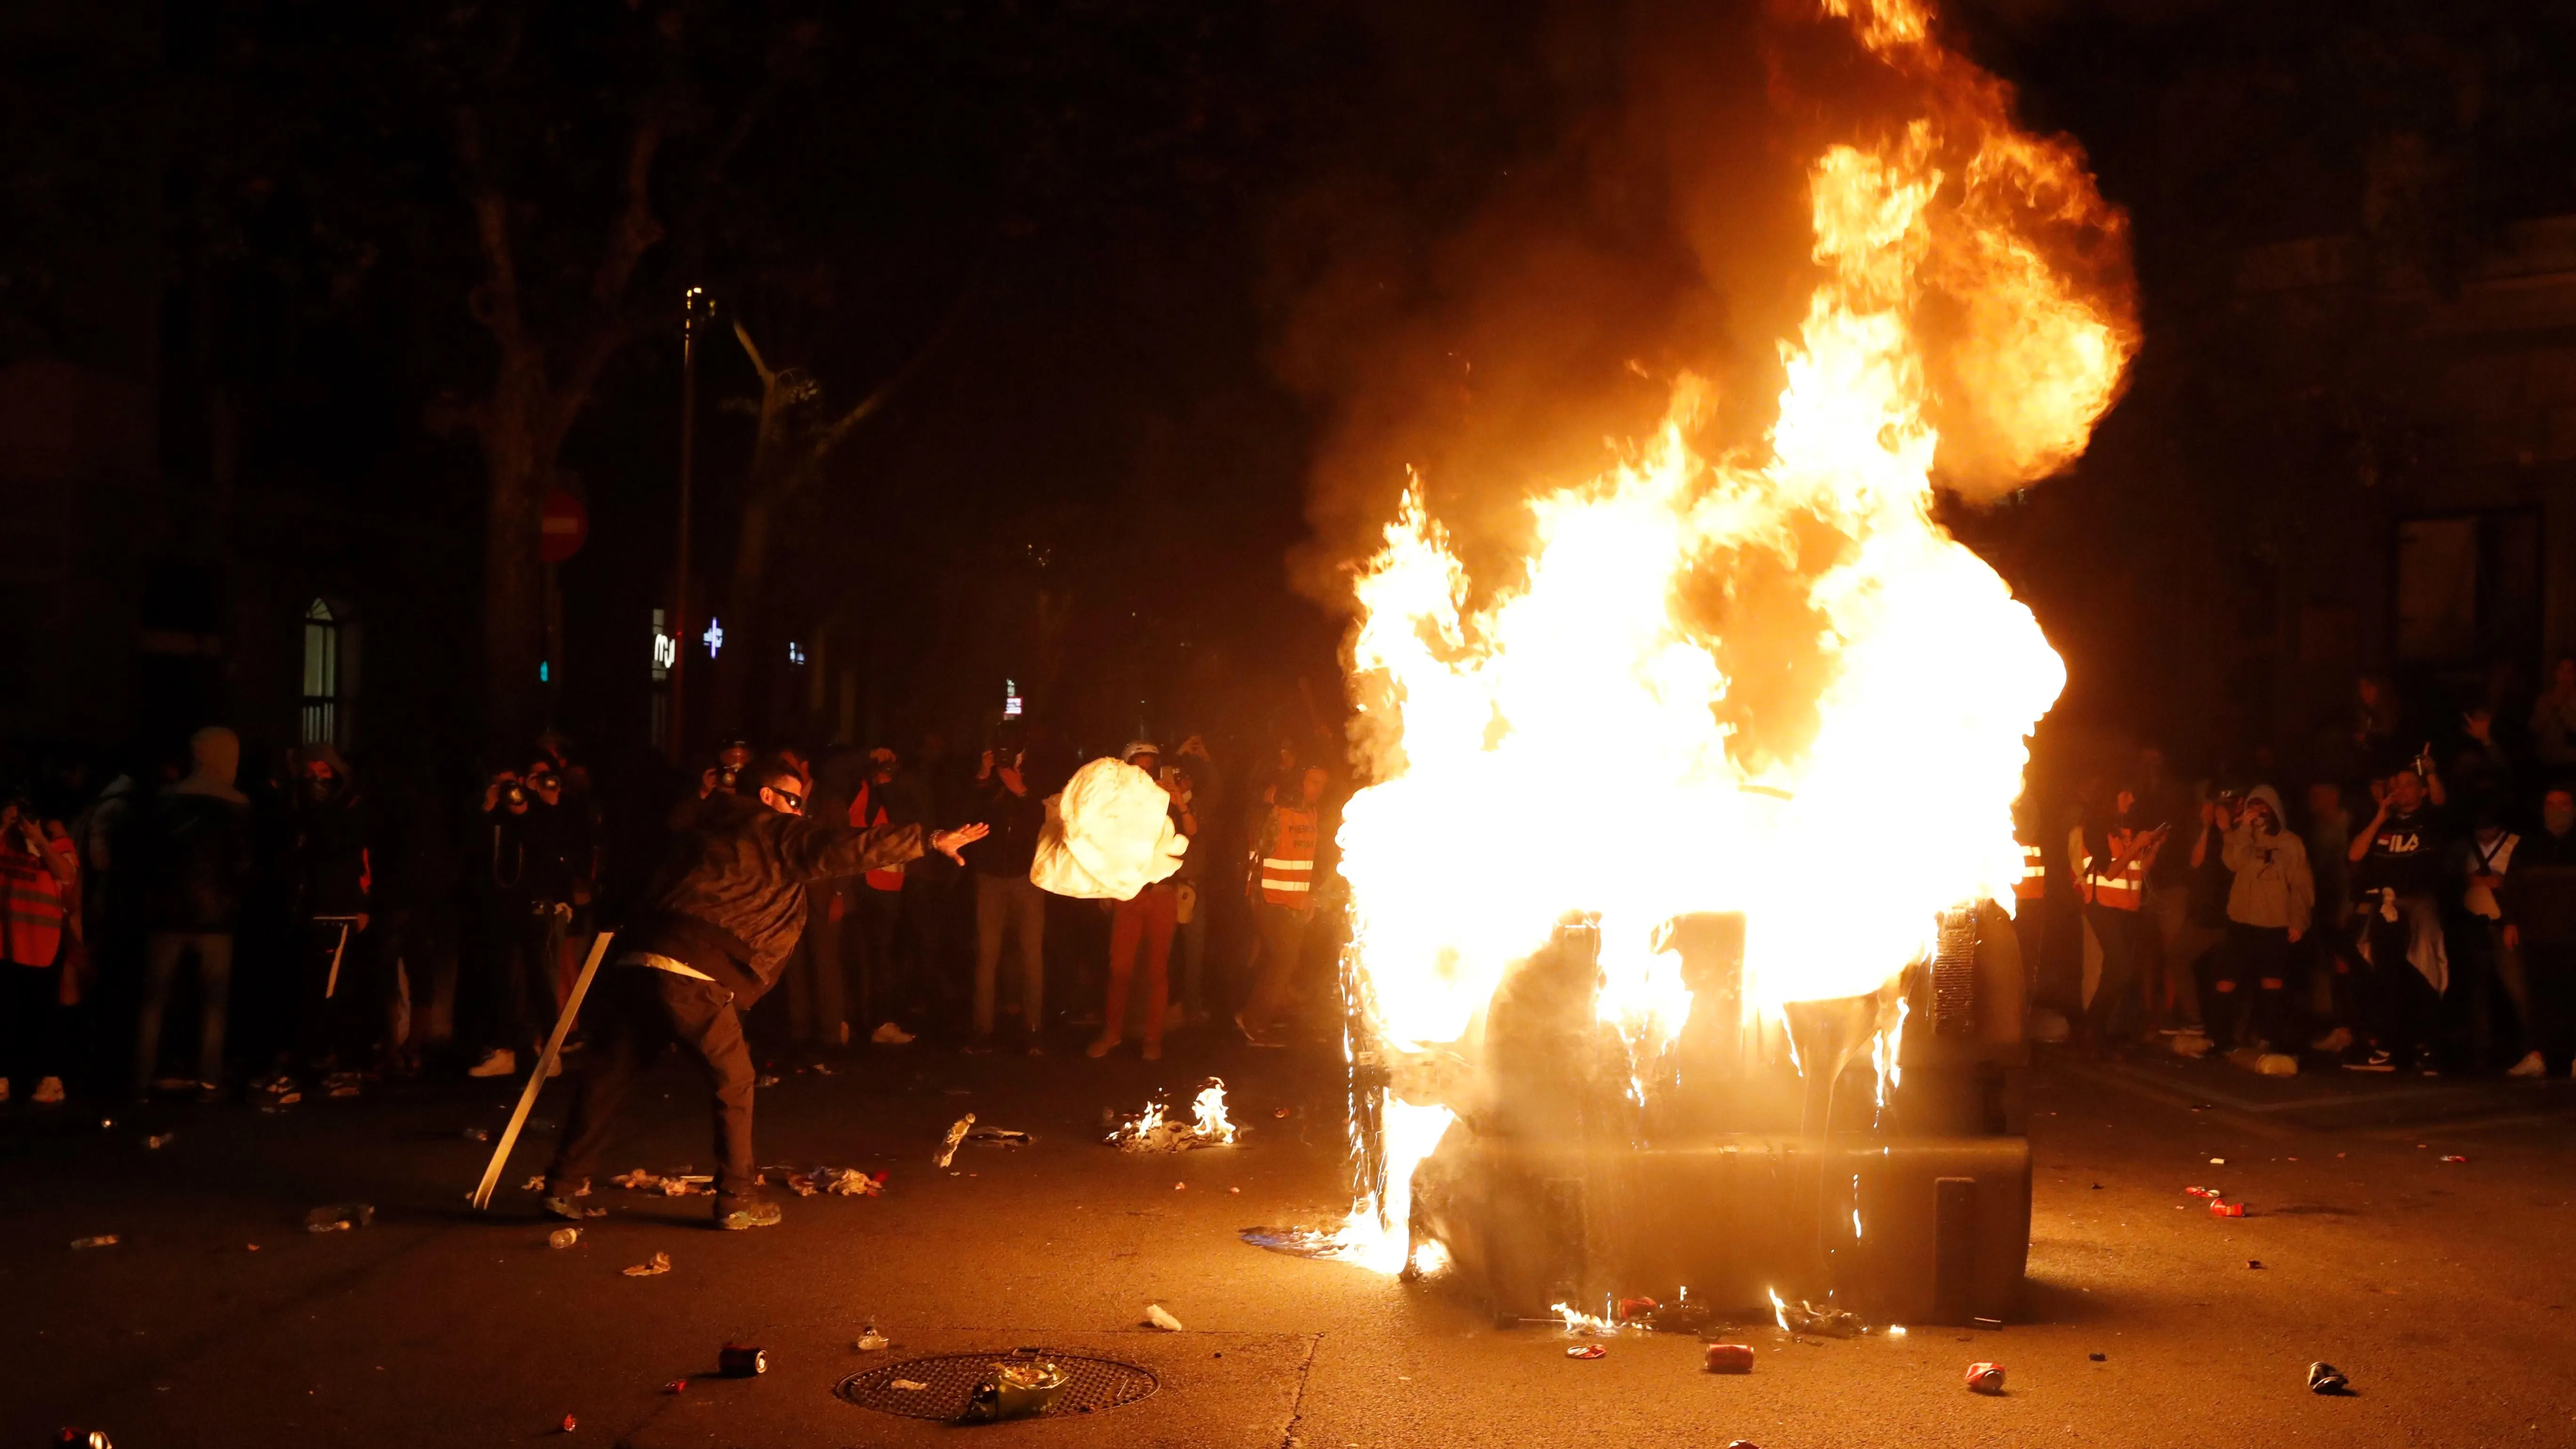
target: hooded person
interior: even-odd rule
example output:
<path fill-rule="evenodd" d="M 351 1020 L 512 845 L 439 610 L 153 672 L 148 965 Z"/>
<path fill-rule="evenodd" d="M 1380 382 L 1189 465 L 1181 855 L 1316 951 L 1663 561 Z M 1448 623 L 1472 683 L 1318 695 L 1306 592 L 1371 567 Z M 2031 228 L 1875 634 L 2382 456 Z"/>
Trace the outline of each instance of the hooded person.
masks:
<path fill-rule="evenodd" d="M 2246 1044 L 2265 1051 L 2297 1039 L 2288 985 L 2290 948 L 2302 940 L 2312 919 L 2316 888 L 2304 840 L 2284 827 L 2286 815 L 2277 792 L 2270 785 L 2256 785 L 2221 823 L 2225 830 L 2222 858 L 2232 877 L 2227 898 L 2227 923 L 2220 970 L 2203 1005 L 2203 1017 L 2222 1050 Z M 2242 1037 L 2250 1024 L 2252 1040 Z"/>
<path fill-rule="evenodd" d="M 345 758 L 328 741 L 301 745 L 296 752 L 290 860 L 298 954 L 293 982 L 296 1029 L 293 1049 L 304 1065 L 329 1073 L 345 1065 L 340 1053 L 392 1045 L 387 1039 L 363 1040 L 390 1026 L 385 993 L 367 968 L 373 943 L 363 936 L 371 922 L 372 871 L 368 808 Z M 355 1073 L 336 1077 L 333 1090 L 346 1094 L 356 1088 Z M 281 1072 L 265 1085 L 280 1092 L 294 1088 Z"/>
<path fill-rule="evenodd" d="M 715 1219 L 726 1230 L 769 1226 L 781 1220 L 780 1208 L 760 1196 L 751 1135 L 755 1071 L 739 1018 L 782 976 L 809 918 L 808 890 L 817 883 L 909 861 L 932 849 L 952 857 L 987 833 L 981 824 L 943 832 L 918 823 L 857 829 L 832 820 L 805 818 L 805 773 L 775 757 L 738 777 L 737 791 L 710 794 L 698 828 L 647 896 L 598 983 L 596 1016 L 584 1008 L 592 1039 L 569 1116 L 546 1176 L 544 1210 L 575 1221 L 600 1214 L 579 1204 L 633 1081 L 671 1044 L 698 1060 L 712 1089 L 717 1159 Z"/>
<path fill-rule="evenodd" d="M 250 864 L 250 819 L 247 799 L 235 784 L 240 758 L 239 740 L 229 729 L 208 726 L 190 739 L 192 771 L 155 800 L 144 820 L 147 919 L 146 966 L 133 1080 L 138 1097 L 149 1089 L 157 1063 L 163 1017 L 181 960 L 193 954 L 199 973 L 201 1020 L 195 1082 L 200 1101 L 215 1101 L 221 1097 L 233 943 Z"/>

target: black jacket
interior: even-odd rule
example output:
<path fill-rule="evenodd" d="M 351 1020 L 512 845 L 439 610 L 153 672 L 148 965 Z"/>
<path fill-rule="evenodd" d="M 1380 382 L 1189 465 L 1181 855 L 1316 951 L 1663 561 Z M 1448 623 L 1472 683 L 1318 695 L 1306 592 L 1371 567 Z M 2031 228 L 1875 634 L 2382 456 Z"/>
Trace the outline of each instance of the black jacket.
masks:
<path fill-rule="evenodd" d="M 2523 834 L 2508 863 L 2501 902 L 2505 920 L 2517 926 L 2525 945 L 2548 947 L 2576 947 L 2576 832 L 2557 837 L 2542 829 Z"/>
<path fill-rule="evenodd" d="M 149 902 L 153 930 L 220 933 L 235 928 L 251 862 L 249 810 L 244 804 L 210 794 L 170 791 L 155 801 L 145 823 L 151 882 Z"/>
<path fill-rule="evenodd" d="M 735 992 L 746 1008 L 776 982 L 807 921 L 807 883 L 849 876 L 909 861 L 923 855 L 927 828 L 909 824 L 860 830 L 822 820 L 780 814 L 753 800 L 719 793 L 706 801 L 699 828 L 680 842 L 675 865 L 648 894 L 646 910 L 618 943 L 619 952 L 641 950 L 683 962 Z"/>

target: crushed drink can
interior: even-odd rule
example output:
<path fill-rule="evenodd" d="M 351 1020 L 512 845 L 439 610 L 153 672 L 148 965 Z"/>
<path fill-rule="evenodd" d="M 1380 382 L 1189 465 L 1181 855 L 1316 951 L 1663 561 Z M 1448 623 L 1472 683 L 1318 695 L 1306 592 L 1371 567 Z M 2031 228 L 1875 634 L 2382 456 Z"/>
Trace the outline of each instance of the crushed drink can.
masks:
<path fill-rule="evenodd" d="M 2348 1392 L 2349 1380 L 2343 1372 L 2329 1363 L 2318 1361 L 2311 1364 L 2308 1375 L 2308 1386 L 2312 1393 L 2320 1395 L 2339 1395 Z"/>
<path fill-rule="evenodd" d="M 2215 1200 L 2222 1195 L 2220 1190 L 2196 1185 L 2185 1187 L 2184 1192 L 2188 1195 L 2207 1200 Z"/>
<path fill-rule="evenodd" d="M 2209 1212 L 2213 1217 L 2224 1218 L 2242 1218 L 2247 1214 L 2244 1204 L 2212 1200 L 2209 1205 Z"/>
<path fill-rule="evenodd" d="M 765 1350 L 756 1347 L 728 1344 L 719 1353 L 719 1369 L 724 1376 L 737 1378 L 757 1376 L 766 1373 Z"/>
<path fill-rule="evenodd" d="M 578 1242 L 581 1230 L 576 1227 L 564 1227 L 553 1230 L 549 1235 L 548 1240 L 550 1247 L 560 1250 L 572 1247 Z"/>
<path fill-rule="evenodd" d="M 1965 1378 L 1966 1387 L 1971 1391 L 1983 1394 L 1999 1394 L 2003 1392 L 2005 1379 L 2005 1368 L 2000 1363 L 1988 1362 L 1974 1362 L 1967 1367 Z"/>
<path fill-rule="evenodd" d="M 577 1427 L 576 1415 L 568 1413 L 563 1416 L 560 1426 L 560 1433 L 570 1434 L 576 1431 Z"/>
<path fill-rule="evenodd" d="M 1619 1298 L 1617 1305 L 1617 1318 L 1621 1321 L 1639 1320 L 1651 1315 L 1661 1306 L 1656 1299 L 1644 1296 Z"/>
<path fill-rule="evenodd" d="M 1755 1364 L 1755 1351 L 1750 1345 L 1731 1343 L 1710 1343 L 1705 1348 L 1705 1364 L 1708 1371 L 1715 1373 L 1746 1374 L 1753 1371 Z"/>
<path fill-rule="evenodd" d="M 1570 1347 L 1565 1350 L 1565 1356 L 1570 1359 L 1585 1360 L 1596 1360 L 1606 1357 L 1606 1349 L 1598 1343 Z"/>

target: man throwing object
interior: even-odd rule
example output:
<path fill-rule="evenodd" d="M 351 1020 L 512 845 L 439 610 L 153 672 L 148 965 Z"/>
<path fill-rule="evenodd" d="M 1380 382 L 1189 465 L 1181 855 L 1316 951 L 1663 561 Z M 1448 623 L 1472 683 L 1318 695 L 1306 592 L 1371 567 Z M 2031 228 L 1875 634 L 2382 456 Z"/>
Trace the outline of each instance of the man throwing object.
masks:
<path fill-rule="evenodd" d="M 947 832 L 916 824 L 858 829 L 804 818 L 804 776 L 788 762 L 773 757 L 740 779 L 741 795 L 711 795 L 671 869 L 646 896 L 647 904 L 621 940 L 614 964 L 597 982 L 589 1059 L 545 1183 L 545 1210 L 576 1221 L 601 1212 L 579 1205 L 619 1108 L 635 1081 L 671 1043 L 697 1058 L 712 1088 L 718 1173 L 715 1215 L 718 1227 L 737 1230 L 777 1224 L 782 1210 L 759 1193 L 751 1136 L 755 1071 L 739 1017 L 778 980 L 807 920 L 807 884 L 901 864 L 935 850 L 952 858 L 988 832 L 982 823 Z"/>

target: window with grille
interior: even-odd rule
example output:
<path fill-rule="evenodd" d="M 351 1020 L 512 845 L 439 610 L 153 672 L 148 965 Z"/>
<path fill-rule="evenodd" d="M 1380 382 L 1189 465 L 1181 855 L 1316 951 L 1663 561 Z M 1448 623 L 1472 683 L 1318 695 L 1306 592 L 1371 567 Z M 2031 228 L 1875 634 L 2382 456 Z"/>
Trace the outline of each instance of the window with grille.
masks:
<path fill-rule="evenodd" d="M 304 626 L 300 739 L 305 744 L 340 744 L 341 702 L 341 623 L 326 600 L 315 598 L 306 611 Z"/>

